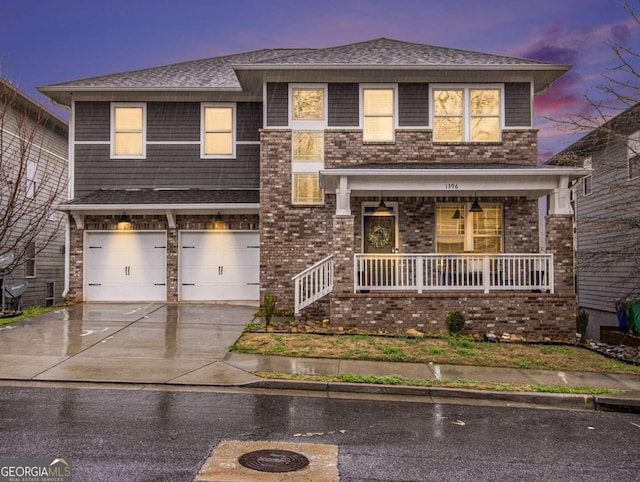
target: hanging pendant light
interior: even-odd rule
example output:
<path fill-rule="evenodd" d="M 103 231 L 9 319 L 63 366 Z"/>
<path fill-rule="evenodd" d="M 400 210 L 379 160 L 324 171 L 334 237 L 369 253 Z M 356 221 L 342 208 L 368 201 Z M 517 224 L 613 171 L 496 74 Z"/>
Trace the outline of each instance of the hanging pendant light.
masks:
<path fill-rule="evenodd" d="M 476 196 L 469 211 L 470 212 L 481 212 L 483 211 L 479 203 L 477 196 Z"/>
<path fill-rule="evenodd" d="M 375 209 L 374 214 L 376 216 L 387 216 L 391 215 L 391 210 L 386 206 L 384 202 L 382 193 L 381 192 L 380 201 L 378 207 Z"/>
<path fill-rule="evenodd" d="M 452 217 L 452 219 L 456 219 L 456 220 L 460 219 L 464 218 L 463 217 L 459 209 L 456 209 Z"/>

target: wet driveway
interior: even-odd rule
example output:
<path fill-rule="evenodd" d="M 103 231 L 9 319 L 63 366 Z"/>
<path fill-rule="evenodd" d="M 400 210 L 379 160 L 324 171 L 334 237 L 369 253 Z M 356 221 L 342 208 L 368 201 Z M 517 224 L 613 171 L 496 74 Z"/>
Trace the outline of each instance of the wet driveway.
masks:
<path fill-rule="evenodd" d="M 82 303 L 0 328 L 0 379 L 62 381 L 85 381 L 222 385 L 236 385 L 256 379 L 253 375 L 225 363 L 223 359 L 228 352 L 228 347 L 236 341 L 246 324 L 252 320 L 257 309 L 257 305 L 223 304 L 198 304 L 136 303 L 118 304 Z"/>

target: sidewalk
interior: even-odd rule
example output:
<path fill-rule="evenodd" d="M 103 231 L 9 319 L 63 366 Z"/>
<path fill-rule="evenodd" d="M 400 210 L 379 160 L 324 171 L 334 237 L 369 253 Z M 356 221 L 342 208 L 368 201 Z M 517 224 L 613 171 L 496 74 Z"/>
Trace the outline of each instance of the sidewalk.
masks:
<path fill-rule="evenodd" d="M 435 388 L 389 385 L 373 385 L 354 383 L 320 382 L 253 378 L 239 385 L 263 388 L 278 388 L 343 392 L 428 396 L 434 398 L 486 399 L 570 408 L 640 412 L 640 376 L 619 374 L 579 372 L 564 372 L 540 370 L 430 364 L 301 358 L 230 353 L 224 358 L 223 363 L 247 373 L 263 371 L 267 372 L 318 375 L 333 375 L 347 373 L 362 375 L 397 375 L 409 378 L 461 380 L 487 382 L 536 385 L 585 386 L 623 390 L 622 394 L 606 395 L 580 395 L 533 392 L 506 392 L 449 388 Z"/>
<path fill-rule="evenodd" d="M 345 392 L 425 397 L 430 401 L 447 398 L 502 401 L 581 409 L 603 409 L 640 412 L 640 376 L 629 375 L 444 365 L 417 363 L 379 362 L 252 355 L 228 352 L 228 347 L 240 336 L 247 321 L 252 319 L 256 307 L 252 305 L 143 303 L 115 304 L 85 303 L 71 306 L 0 328 L 0 380 L 19 381 L 114 383 L 142 386 L 198 386 L 314 390 L 324 392 L 329 396 Z M 409 378 L 461 380 L 501 383 L 540 385 L 590 386 L 623 390 L 622 394 L 594 396 L 561 394 L 509 392 L 346 383 L 261 379 L 253 374 L 258 371 L 281 373 L 317 375 L 334 375 L 348 373 L 359 375 L 397 375 Z"/>

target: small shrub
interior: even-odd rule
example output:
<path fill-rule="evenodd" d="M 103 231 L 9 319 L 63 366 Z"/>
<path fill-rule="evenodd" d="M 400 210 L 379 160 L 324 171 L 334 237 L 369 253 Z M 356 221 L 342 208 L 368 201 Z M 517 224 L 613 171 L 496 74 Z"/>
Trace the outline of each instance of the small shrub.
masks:
<path fill-rule="evenodd" d="M 586 334 L 587 328 L 589 321 L 589 315 L 585 310 L 580 310 L 577 319 L 577 324 L 578 332 L 580 335 L 580 342 L 585 344 L 586 340 Z"/>
<path fill-rule="evenodd" d="M 269 326 L 272 318 L 274 314 L 276 306 L 276 298 L 269 293 L 265 293 L 264 298 L 264 312 L 265 322 L 266 326 Z"/>
<path fill-rule="evenodd" d="M 450 335 L 455 336 L 459 336 L 463 329 L 465 324 L 465 317 L 460 311 L 456 310 L 452 310 L 447 314 L 446 321 L 448 331 Z"/>

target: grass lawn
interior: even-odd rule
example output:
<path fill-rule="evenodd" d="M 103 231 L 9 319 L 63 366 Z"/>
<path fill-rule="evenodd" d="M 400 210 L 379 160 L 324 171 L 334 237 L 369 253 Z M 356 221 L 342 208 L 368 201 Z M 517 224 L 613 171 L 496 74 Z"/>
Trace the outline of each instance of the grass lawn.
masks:
<path fill-rule="evenodd" d="M 428 363 L 549 370 L 640 374 L 640 367 L 609 358 L 587 349 L 575 346 L 549 344 L 493 343 L 463 338 L 417 338 L 362 335 L 332 335 L 246 332 L 231 348 L 235 352 L 300 357 Z"/>
<path fill-rule="evenodd" d="M 0 318 L 0 326 L 5 325 L 19 321 L 24 319 L 33 317 L 56 310 L 61 308 L 61 305 L 51 306 L 47 307 L 37 306 L 25 308 L 22 310 L 22 314 L 17 316 L 13 317 Z"/>

